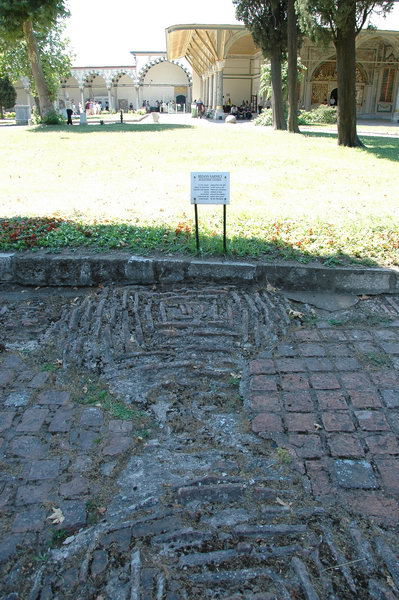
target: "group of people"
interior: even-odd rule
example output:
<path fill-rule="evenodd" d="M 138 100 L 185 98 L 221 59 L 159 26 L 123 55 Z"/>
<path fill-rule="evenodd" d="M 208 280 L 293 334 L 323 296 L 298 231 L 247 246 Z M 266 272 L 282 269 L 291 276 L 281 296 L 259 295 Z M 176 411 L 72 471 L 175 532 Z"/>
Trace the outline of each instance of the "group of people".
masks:
<path fill-rule="evenodd" d="M 168 112 L 175 112 L 176 104 L 174 100 L 168 101 L 168 102 L 156 100 L 154 105 L 151 107 L 149 100 L 143 100 L 142 107 L 147 112 L 151 112 L 151 109 L 157 112 L 167 113 Z"/>
<path fill-rule="evenodd" d="M 227 104 L 227 108 L 231 107 L 230 108 L 229 113 L 234 116 L 238 119 L 245 119 L 250 120 L 252 117 L 252 111 L 248 101 L 243 100 L 241 105 L 240 106 L 234 105 L 236 104 L 231 105 Z"/>
<path fill-rule="evenodd" d="M 101 112 L 105 109 L 107 112 L 109 109 L 109 105 L 107 101 L 106 100 L 105 105 L 104 107 L 102 101 L 97 101 L 93 99 L 88 99 L 85 104 L 84 109 L 85 110 L 87 115 L 94 115 L 101 114 Z"/>

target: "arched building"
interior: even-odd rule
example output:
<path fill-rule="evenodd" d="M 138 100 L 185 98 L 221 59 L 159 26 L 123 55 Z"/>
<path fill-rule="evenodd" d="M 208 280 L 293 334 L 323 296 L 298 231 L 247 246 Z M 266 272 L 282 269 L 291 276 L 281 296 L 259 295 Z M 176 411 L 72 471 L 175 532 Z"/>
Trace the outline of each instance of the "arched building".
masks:
<path fill-rule="evenodd" d="M 243 100 L 251 102 L 253 111 L 263 99 L 259 95 L 259 85 L 260 69 L 263 59 L 260 49 L 256 47 L 248 30 L 243 25 L 220 25 L 192 24 L 172 26 L 166 29 L 168 55 L 170 59 L 185 57 L 193 69 L 194 96 L 201 97 L 206 104 L 216 110 L 216 119 L 223 114 L 223 105 L 230 99 L 233 104 L 240 104 Z M 357 105 L 358 116 L 364 118 L 380 118 L 399 121 L 399 31 L 364 30 L 357 37 L 356 73 Z M 308 110 L 322 103 L 329 103 L 331 96 L 338 102 L 335 48 L 332 44 L 324 48 L 305 39 L 300 50 L 301 60 L 306 69 L 301 83 L 299 97 L 299 106 Z"/>
<path fill-rule="evenodd" d="M 69 78 L 61 82 L 59 93 L 59 107 L 64 107 L 66 101 L 74 101 L 77 106 L 91 98 L 114 110 L 126 109 L 132 106 L 136 109 L 148 102 L 152 107 L 158 102 L 176 102 L 183 109 L 189 110 L 192 99 L 200 99 L 209 107 L 215 109 L 215 118 L 223 118 L 223 104 L 240 104 L 244 101 L 250 103 L 254 112 L 266 100 L 259 95 L 259 86 L 261 66 L 264 61 L 261 51 L 256 46 L 249 31 L 242 25 L 189 24 L 171 26 L 166 29 L 167 51 L 132 51 L 133 64 L 129 66 L 103 67 L 73 67 Z M 363 30 L 357 37 L 356 73 L 357 105 L 358 116 L 364 118 L 392 119 L 399 122 L 399 31 Z M 298 106 L 308 110 L 322 103 L 329 103 L 332 97 L 338 104 L 335 47 L 331 44 L 326 47 L 318 46 L 305 38 L 300 50 L 301 62 L 306 67 L 300 86 Z M 24 78 L 16 82 L 17 104 L 33 104 L 28 79 Z"/>

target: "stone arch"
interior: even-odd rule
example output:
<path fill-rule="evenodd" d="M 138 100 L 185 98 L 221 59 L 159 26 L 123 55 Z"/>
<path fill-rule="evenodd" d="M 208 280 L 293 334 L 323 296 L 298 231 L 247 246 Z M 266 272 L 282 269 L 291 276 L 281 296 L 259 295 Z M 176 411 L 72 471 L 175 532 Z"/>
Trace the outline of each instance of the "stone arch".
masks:
<path fill-rule="evenodd" d="M 142 68 L 138 74 L 138 83 L 143 86 L 146 75 L 154 66 L 164 63 L 168 63 L 173 64 L 177 66 L 184 71 L 187 77 L 187 82 L 190 86 L 192 83 L 192 76 L 190 72 L 184 65 L 179 62 L 174 60 L 170 61 L 165 57 L 159 57 L 152 60 L 145 64 Z"/>
<path fill-rule="evenodd" d="M 260 50 L 259 49 L 254 42 L 251 34 L 246 30 L 235 32 L 227 42 L 224 49 L 224 59 L 226 59 L 229 54 L 253 54 Z M 234 51 L 234 46 L 236 46 L 236 51 Z"/>
<path fill-rule="evenodd" d="M 334 56 L 318 64 L 313 71 L 311 77 L 311 81 L 337 81 L 336 61 L 336 57 Z M 356 83 L 368 84 L 368 79 L 367 74 L 364 68 L 358 61 L 356 64 Z"/>

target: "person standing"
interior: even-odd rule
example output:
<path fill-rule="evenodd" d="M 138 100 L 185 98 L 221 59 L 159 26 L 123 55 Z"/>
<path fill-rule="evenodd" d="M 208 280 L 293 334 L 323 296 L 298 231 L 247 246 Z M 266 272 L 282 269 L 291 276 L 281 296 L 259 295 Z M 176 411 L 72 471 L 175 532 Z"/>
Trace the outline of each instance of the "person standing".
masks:
<path fill-rule="evenodd" d="M 67 125 L 73 125 L 72 118 L 73 111 L 72 106 L 70 101 L 67 101 L 66 104 L 67 121 Z"/>

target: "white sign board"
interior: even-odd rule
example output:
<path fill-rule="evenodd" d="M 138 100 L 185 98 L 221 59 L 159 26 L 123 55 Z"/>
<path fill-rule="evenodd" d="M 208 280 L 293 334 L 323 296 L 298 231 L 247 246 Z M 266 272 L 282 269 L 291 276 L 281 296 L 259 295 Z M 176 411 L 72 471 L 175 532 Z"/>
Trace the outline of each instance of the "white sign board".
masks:
<path fill-rule="evenodd" d="M 230 204 L 230 172 L 191 172 L 191 204 Z"/>

